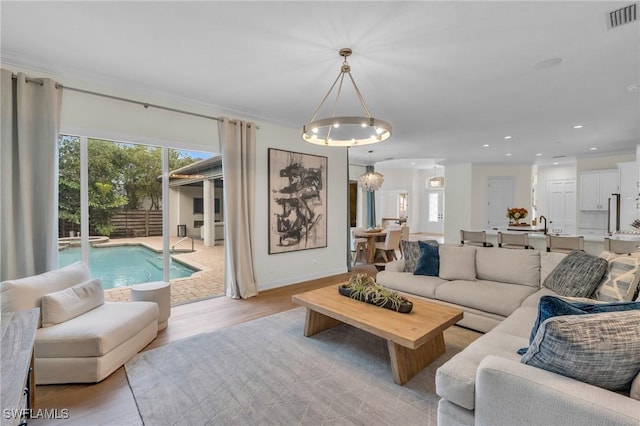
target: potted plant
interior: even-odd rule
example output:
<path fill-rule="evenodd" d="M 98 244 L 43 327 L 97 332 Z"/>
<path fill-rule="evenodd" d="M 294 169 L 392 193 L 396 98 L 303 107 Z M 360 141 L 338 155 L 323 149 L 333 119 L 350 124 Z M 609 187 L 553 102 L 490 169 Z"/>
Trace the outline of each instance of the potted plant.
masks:
<path fill-rule="evenodd" d="M 349 279 L 348 283 L 340 285 L 338 289 L 340 294 L 350 297 L 354 299 L 390 309 L 403 313 L 410 313 L 414 305 L 407 298 L 394 291 L 390 290 L 376 283 L 372 277 L 366 274 L 358 274 L 353 276 Z"/>

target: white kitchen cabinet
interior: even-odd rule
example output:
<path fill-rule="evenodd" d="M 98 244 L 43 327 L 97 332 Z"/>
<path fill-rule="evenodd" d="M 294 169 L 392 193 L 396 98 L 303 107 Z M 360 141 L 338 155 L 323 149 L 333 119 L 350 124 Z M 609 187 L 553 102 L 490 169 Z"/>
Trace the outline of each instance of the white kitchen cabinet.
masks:
<path fill-rule="evenodd" d="M 640 192 L 638 178 L 638 162 L 627 162 L 623 163 L 618 163 L 618 167 L 620 172 L 620 193 L 622 198 L 636 198 Z"/>
<path fill-rule="evenodd" d="M 608 209 L 608 200 L 612 193 L 617 193 L 619 190 L 619 174 L 618 170 L 602 170 L 585 172 L 580 174 L 580 210 L 605 211 Z"/>

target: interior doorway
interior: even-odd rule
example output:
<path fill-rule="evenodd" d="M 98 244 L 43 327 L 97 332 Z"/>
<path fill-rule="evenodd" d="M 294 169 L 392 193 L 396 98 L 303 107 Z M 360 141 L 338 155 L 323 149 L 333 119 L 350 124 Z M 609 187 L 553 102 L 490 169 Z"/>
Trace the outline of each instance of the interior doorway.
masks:
<path fill-rule="evenodd" d="M 444 234 L 444 190 L 440 189 L 441 190 L 426 190 L 424 199 L 423 200 L 423 212 L 420 227 L 425 232 L 431 234 Z"/>
<path fill-rule="evenodd" d="M 547 181 L 548 213 L 548 229 L 550 233 L 565 234 L 575 234 L 576 230 L 576 181 L 571 179 L 569 180 L 551 180 Z"/>

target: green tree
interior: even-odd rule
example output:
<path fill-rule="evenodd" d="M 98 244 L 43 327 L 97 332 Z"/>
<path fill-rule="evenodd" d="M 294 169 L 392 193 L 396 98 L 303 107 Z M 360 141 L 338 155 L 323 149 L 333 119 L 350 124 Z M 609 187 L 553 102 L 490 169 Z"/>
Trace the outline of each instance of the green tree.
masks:
<path fill-rule="evenodd" d="M 114 229 L 110 221 L 116 213 L 123 208 L 134 210 L 140 209 L 145 201 L 149 200 L 150 209 L 159 210 L 162 202 L 162 187 L 160 178 L 162 173 L 161 156 L 161 148 L 143 145 L 120 143 L 96 139 L 88 139 L 88 148 L 89 217 L 91 226 L 101 235 L 110 235 Z M 59 142 L 59 218 L 76 225 L 80 225 L 80 141 L 78 137 L 62 136 Z M 169 149 L 169 167 L 173 170 L 198 161 L 178 150 Z"/>

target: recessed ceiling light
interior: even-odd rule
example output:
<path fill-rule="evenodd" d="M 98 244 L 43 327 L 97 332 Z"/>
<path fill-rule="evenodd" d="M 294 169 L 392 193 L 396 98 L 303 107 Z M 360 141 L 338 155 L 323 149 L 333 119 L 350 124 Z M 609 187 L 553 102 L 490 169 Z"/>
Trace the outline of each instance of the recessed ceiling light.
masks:
<path fill-rule="evenodd" d="M 599 148 L 595 147 L 591 147 L 590 150 L 593 151 L 597 150 Z"/>
<path fill-rule="evenodd" d="M 416 163 L 415 162 L 411 162 L 411 165 L 415 165 Z"/>
<path fill-rule="evenodd" d="M 553 165 L 557 165 L 560 163 L 556 161 L 557 162 L 553 162 Z"/>
<path fill-rule="evenodd" d="M 541 153 L 537 153 L 536 156 L 541 156 L 544 154 Z"/>
<path fill-rule="evenodd" d="M 503 138 L 507 140 L 512 138 L 512 136 L 506 136 Z"/>
<path fill-rule="evenodd" d="M 580 129 L 584 127 L 583 125 L 574 125 L 573 128 L 576 129 Z"/>
<path fill-rule="evenodd" d="M 511 153 L 507 153 L 506 156 L 512 156 L 512 154 Z"/>
<path fill-rule="evenodd" d="M 484 146 L 485 148 L 491 146 L 488 144 L 483 144 L 483 148 Z"/>
<path fill-rule="evenodd" d="M 533 69 L 538 70 L 552 67 L 557 65 L 561 63 L 563 58 L 555 57 L 554 58 L 550 58 L 539 61 L 533 65 Z"/>

